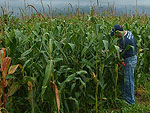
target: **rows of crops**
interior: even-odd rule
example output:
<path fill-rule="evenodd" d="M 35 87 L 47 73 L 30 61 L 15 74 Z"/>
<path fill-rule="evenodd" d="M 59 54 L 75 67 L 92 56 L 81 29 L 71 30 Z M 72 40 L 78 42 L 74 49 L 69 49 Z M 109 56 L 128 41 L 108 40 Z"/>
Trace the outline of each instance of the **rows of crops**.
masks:
<path fill-rule="evenodd" d="M 150 71 L 150 50 L 149 52 L 150 44 L 150 18 L 146 16 L 131 17 L 123 16 L 118 17 L 106 16 L 84 16 L 64 17 L 58 18 L 38 17 L 38 15 L 34 15 L 30 17 L 25 17 L 22 19 L 13 17 L 9 17 L 9 15 L 4 15 L 0 17 L 0 32 L 1 48 L 6 48 L 6 56 L 11 57 L 11 65 L 16 65 L 18 66 L 13 74 L 11 73 L 7 74 L 6 78 L 4 88 L 5 91 L 2 91 L 2 85 L 1 85 L 0 98 L 0 102 L 1 108 L 4 107 L 11 113 L 23 113 L 27 112 L 38 113 L 52 113 L 56 112 L 69 113 L 89 113 L 102 111 L 106 108 L 112 107 L 114 108 L 119 105 L 118 97 L 120 93 L 120 89 L 121 67 L 122 67 L 121 63 L 122 59 L 119 52 L 119 48 L 117 44 L 118 39 L 109 35 L 110 32 L 114 24 L 121 24 L 124 28 L 124 29 L 132 31 L 136 39 L 138 47 L 138 62 L 135 75 L 136 86 L 140 85 L 140 80 L 142 76 Z M 9 95 L 4 103 L 4 93 Z M 2 81 L 5 78 L 0 74 L 1 79 L 1 84 L 4 84 Z"/>

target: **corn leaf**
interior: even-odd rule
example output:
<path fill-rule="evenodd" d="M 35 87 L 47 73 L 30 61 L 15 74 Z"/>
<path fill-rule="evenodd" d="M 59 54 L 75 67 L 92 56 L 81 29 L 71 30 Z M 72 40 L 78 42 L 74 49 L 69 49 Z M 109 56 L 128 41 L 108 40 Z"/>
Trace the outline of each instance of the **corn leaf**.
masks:
<path fill-rule="evenodd" d="M 108 50 L 108 41 L 107 40 L 103 40 L 103 45 L 104 43 L 105 50 Z"/>
<path fill-rule="evenodd" d="M 29 49 L 23 53 L 21 54 L 21 58 L 25 57 L 31 53 L 32 51 L 31 47 L 30 49 Z"/>
<path fill-rule="evenodd" d="M 0 51 L 0 64 L 4 63 L 3 62 L 4 57 L 5 59 L 6 53 L 6 49 L 4 48 L 3 47 Z"/>
<path fill-rule="evenodd" d="M 18 89 L 19 87 L 19 83 L 18 82 L 14 82 L 11 86 L 7 94 L 8 97 L 12 96 Z"/>
<path fill-rule="evenodd" d="M 2 74 L 4 78 L 5 79 L 7 75 L 8 69 L 10 65 L 11 61 L 11 58 L 9 57 L 5 57 L 2 65 L 2 72 L 3 70 Z"/>
<path fill-rule="evenodd" d="M 120 60 L 120 47 L 115 45 L 114 45 L 117 52 L 118 57 Z"/>
<path fill-rule="evenodd" d="M 50 81 L 53 71 L 53 67 L 54 69 L 53 64 L 53 60 L 49 60 L 49 61 L 46 67 L 45 74 L 43 82 L 42 89 L 41 96 L 43 96 L 47 87 L 48 81 Z"/>
<path fill-rule="evenodd" d="M 60 100 L 58 88 L 56 84 L 54 83 L 55 94 L 56 98 L 57 106 L 58 113 L 60 113 Z"/>
<path fill-rule="evenodd" d="M 8 74 L 13 74 L 16 70 L 18 68 L 19 64 L 15 65 L 14 65 L 9 68 Z"/>

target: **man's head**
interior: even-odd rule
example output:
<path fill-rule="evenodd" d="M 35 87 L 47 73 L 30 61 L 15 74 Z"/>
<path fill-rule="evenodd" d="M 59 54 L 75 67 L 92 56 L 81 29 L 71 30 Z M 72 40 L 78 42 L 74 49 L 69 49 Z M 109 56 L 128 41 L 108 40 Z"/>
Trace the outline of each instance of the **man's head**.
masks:
<path fill-rule="evenodd" d="M 119 37 L 122 37 L 121 33 L 116 33 L 116 31 L 123 31 L 123 27 L 122 29 L 121 25 L 116 24 L 115 26 L 114 24 L 114 27 L 111 32 L 111 36 L 117 35 L 115 36 Z"/>

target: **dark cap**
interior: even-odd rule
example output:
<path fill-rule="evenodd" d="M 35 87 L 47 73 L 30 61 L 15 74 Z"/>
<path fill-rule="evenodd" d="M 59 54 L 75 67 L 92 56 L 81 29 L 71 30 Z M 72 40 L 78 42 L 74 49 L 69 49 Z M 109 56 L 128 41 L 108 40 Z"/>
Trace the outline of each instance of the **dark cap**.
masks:
<path fill-rule="evenodd" d="M 119 30 L 117 31 L 123 31 L 123 27 L 122 29 L 121 25 L 116 24 L 115 26 L 114 24 L 114 27 L 111 32 L 111 36 L 114 36 L 115 32 L 115 31 Z"/>

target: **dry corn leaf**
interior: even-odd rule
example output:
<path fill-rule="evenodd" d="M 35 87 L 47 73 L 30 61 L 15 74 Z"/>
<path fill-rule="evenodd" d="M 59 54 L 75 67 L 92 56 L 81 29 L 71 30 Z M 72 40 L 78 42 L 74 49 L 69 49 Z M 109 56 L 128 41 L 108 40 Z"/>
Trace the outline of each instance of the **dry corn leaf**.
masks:
<path fill-rule="evenodd" d="M 14 65 L 9 68 L 8 74 L 13 74 L 16 70 L 18 68 L 19 64 L 15 65 Z"/>

